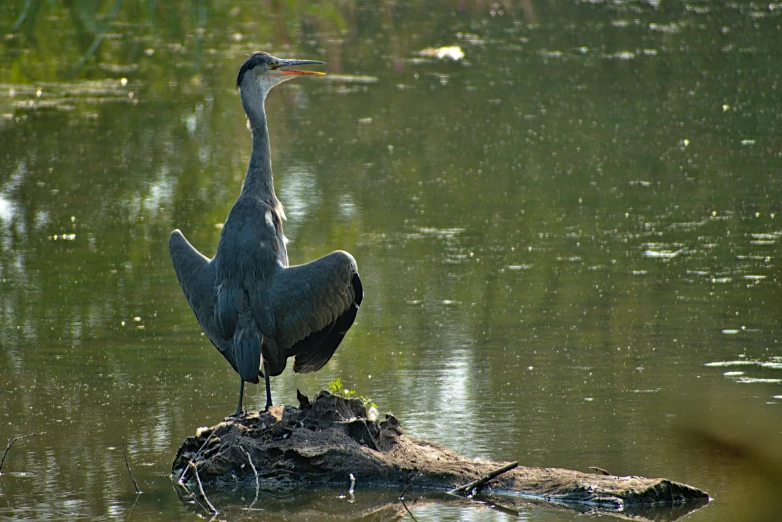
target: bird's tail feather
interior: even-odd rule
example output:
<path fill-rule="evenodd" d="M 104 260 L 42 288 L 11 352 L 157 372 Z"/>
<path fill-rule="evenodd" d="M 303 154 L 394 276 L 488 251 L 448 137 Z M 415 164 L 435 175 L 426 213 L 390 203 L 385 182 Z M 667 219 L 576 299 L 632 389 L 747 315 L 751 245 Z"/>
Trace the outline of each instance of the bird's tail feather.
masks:
<path fill-rule="evenodd" d="M 237 370 L 242 380 L 246 382 L 258 383 L 261 360 L 261 341 L 259 333 L 253 328 L 246 328 L 240 327 L 236 332 L 234 339 L 234 347 Z"/>
<path fill-rule="evenodd" d="M 268 366 L 268 371 L 270 376 L 276 376 L 281 374 L 285 369 L 287 362 L 287 358 L 281 351 L 273 338 L 265 337 L 262 346 L 262 353 L 264 361 Z"/>
<path fill-rule="evenodd" d="M 217 292 L 217 305 L 215 309 L 215 317 L 218 333 L 222 339 L 228 340 L 234 335 L 237 325 L 239 312 L 237 305 L 238 297 L 241 295 L 235 289 L 226 287 L 225 285 L 219 285 Z"/>

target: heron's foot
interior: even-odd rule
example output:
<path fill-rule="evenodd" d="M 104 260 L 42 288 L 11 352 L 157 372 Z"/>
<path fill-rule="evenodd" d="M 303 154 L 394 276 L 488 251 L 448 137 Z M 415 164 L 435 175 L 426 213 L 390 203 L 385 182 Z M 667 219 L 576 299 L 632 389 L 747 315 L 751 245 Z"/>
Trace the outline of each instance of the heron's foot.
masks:
<path fill-rule="evenodd" d="M 239 419 L 247 415 L 246 411 L 242 409 L 238 409 L 238 410 L 231 414 L 226 417 L 228 419 Z"/>
<path fill-rule="evenodd" d="M 268 413 L 270 408 L 274 405 L 270 402 L 267 402 L 266 406 L 264 408 L 261 412 L 262 413 Z"/>

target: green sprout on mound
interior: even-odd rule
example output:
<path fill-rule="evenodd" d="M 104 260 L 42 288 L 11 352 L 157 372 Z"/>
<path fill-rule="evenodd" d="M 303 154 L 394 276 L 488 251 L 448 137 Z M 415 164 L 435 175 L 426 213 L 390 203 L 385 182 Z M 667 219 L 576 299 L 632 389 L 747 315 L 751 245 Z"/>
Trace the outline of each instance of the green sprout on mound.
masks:
<path fill-rule="evenodd" d="M 363 396 L 356 396 L 356 390 L 351 390 L 344 387 L 341 381 L 340 377 L 328 383 L 328 387 L 331 394 L 346 399 L 358 398 L 365 407 L 372 407 L 377 408 L 377 405 L 373 402 L 371 398 Z"/>

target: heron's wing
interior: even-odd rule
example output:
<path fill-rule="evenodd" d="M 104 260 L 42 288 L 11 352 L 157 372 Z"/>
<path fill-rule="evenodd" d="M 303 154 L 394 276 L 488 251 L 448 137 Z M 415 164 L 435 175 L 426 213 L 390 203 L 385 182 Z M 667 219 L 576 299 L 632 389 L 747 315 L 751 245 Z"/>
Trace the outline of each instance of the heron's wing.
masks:
<path fill-rule="evenodd" d="M 214 263 L 199 252 L 190 244 L 178 229 L 171 233 L 169 240 L 169 251 L 176 275 L 187 301 L 199 324 L 210 340 L 226 358 L 236 371 L 237 367 L 232 347 L 233 340 L 224 340 L 219 336 L 214 312 L 216 300 Z"/>
<path fill-rule="evenodd" d="M 276 344 L 283 350 L 286 357 L 295 356 L 294 371 L 306 373 L 316 371 L 328 362 L 354 320 L 363 297 L 363 291 L 354 258 L 346 252 L 337 251 L 309 263 L 283 269 L 276 275 L 270 292 L 271 308 L 274 314 L 276 329 Z"/>
<path fill-rule="evenodd" d="M 312 334 L 294 345 L 293 350 L 296 354 L 294 372 L 307 373 L 317 371 L 329 361 L 354 321 L 358 311 L 363 294 L 363 290 L 358 273 L 352 276 L 351 284 L 357 297 L 352 306 L 335 321 L 319 331 Z"/>

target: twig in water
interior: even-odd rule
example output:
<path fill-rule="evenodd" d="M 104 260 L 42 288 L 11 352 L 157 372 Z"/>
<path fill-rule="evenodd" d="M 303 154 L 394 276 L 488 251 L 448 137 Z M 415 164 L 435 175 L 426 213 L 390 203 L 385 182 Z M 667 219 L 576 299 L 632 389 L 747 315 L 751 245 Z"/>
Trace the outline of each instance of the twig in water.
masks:
<path fill-rule="evenodd" d="M 427 465 L 425 465 L 420 468 L 419 469 L 403 490 L 401 494 L 399 495 L 399 499 L 401 500 L 412 484 L 415 479 L 423 472 Z"/>
<path fill-rule="evenodd" d="M 602 468 L 595 466 L 589 466 L 588 470 L 589 469 L 592 470 L 599 474 L 610 476 L 611 474 L 610 472 Z"/>
<path fill-rule="evenodd" d="M 212 513 L 219 513 L 209 500 L 203 488 L 202 483 L 199 476 L 196 465 L 190 461 L 189 466 L 192 466 L 194 470 L 195 476 L 199 489 L 199 491 Z"/>
<path fill-rule="evenodd" d="M 11 448 L 16 441 L 21 439 L 30 437 L 38 435 L 38 432 L 11 438 L 8 443 L 2 458 L 0 461 L 0 470 L 1 470 L 8 453 Z"/>
<path fill-rule="evenodd" d="M 190 468 L 190 465 L 194 464 L 194 460 L 198 457 L 209 442 L 215 434 L 216 430 L 214 430 L 208 437 L 204 442 L 199 449 L 188 462 L 188 465 L 182 473 L 178 481 L 179 485 L 184 486 L 184 480 L 186 475 Z"/>
<path fill-rule="evenodd" d="M 135 507 L 138 502 L 139 497 L 140 499 L 140 494 L 137 494 L 135 498 L 134 502 L 129 511 L 127 516 L 124 520 L 124 522 L 128 522 L 128 520 L 130 520 L 132 513 Z"/>
<path fill-rule="evenodd" d="M 449 491 L 450 494 L 461 494 L 468 497 L 471 491 L 479 489 L 487 483 L 500 475 L 509 471 L 517 467 L 520 464 L 517 462 L 513 462 L 511 463 L 491 472 L 472 482 Z"/>
<path fill-rule="evenodd" d="M 251 509 L 258 498 L 260 486 L 259 481 L 259 476 L 256 468 L 249 454 L 243 447 L 239 446 L 239 449 L 245 454 L 250 465 L 255 475 L 256 489 L 255 497 L 252 503 L 249 505 Z"/>
<path fill-rule="evenodd" d="M 132 480 L 137 494 L 142 493 L 132 473 L 127 457 L 125 441 L 124 437 L 122 437 L 123 449 L 123 453 L 126 467 Z"/>
<path fill-rule="evenodd" d="M 425 465 L 420 468 L 408 483 L 405 487 L 402 492 L 398 497 L 401 502 L 406 510 L 413 520 L 413 521 L 417 522 L 417 520 L 406 504 L 404 498 L 405 493 L 406 493 L 416 478 L 423 472 L 427 465 Z"/>
<path fill-rule="evenodd" d="M 409 515 L 410 515 L 414 522 L 418 522 L 417 520 L 406 504 L 403 497 L 400 496 L 399 499 L 403 505 Z"/>

